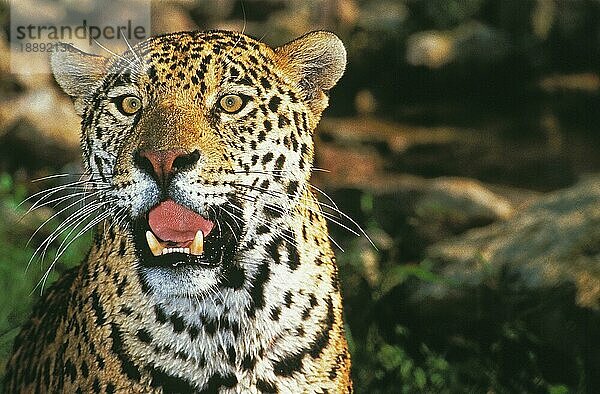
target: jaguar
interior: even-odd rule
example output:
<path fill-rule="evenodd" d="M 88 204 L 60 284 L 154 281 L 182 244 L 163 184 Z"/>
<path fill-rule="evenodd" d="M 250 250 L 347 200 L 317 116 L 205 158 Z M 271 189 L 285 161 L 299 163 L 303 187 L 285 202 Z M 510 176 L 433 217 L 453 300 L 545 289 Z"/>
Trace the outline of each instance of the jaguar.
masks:
<path fill-rule="evenodd" d="M 351 392 L 350 358 L 344 329 L 339 279 L 326 221 L 327 217 L 309 182 L 313 164 L 313 133 L 328 102 L 328 94 L 346 70 L 346 49 L 336 34 L 316 30 L 275 49 L 242 33 L 222 31 L 193 32 L 156 35 L 120 53 L 105 57 L 85 53 L 67 44 L 58 45 L 49 62 L 58 85 L 73 99 L 76 112 L 81 116 L 81 144 L 87 177 L 71 185 L 87 199 L 67 221 L 86 224 L 83 230 L 94 228 L 94 240 L 86 260 L 66 273 L 46 291 L 15 341 L 5 379 L 5 392 L 87 392 L 316 393 Z"/>

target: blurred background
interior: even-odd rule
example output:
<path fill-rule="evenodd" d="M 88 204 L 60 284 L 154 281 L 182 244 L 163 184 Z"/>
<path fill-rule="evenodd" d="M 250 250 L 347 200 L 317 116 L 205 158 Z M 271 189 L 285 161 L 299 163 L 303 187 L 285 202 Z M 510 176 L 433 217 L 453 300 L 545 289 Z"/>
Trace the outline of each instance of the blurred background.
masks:
<path fill-rule="evenodd" d="M 368 233 L 376 247 L 331 222 L 330 228 L 341 249 L 336 250 L 342 281 L 348 337 L 353 359 L 353 378 L 357 393 L 600 393 L 600 83 L 600 1 L 505 0 L 305 0 L 220 0 L 216 1 L 165 1 L 152 3 L 152 33 L 194 29 L 222 28 L 242 31 L 276 47 L 310 30 L 323 28 L 339 34 L 348 49 L 348 67 L 345 75 L 331 93 L 331 104 L 316 133 L 316 168 L 312 182 L 326 193 Z M 49 206 L 24 216 L 32 202 L 17 205 L 33 193 L 65 182 L 60 178 L 31 182 L 53 174 L 80 173 L 79 122 L 68 99 L 48 75 L 11 74 L 8 57 L 9 3 L 0 2 L 0 287 L 0 375 L 18 329 L 41 292 L 36 286 L 47 268 L 48 259 L 25 268 L 32 254 L 61 220 L 53 219 L 26 244 L 39 225 L 55 213 Z M 91 237 L 85 237 L 71 246 L 52 271 L 48 283 L 84 257 Z M 87 2 L 53 1 L 49 8 L 58 12 Z"/>

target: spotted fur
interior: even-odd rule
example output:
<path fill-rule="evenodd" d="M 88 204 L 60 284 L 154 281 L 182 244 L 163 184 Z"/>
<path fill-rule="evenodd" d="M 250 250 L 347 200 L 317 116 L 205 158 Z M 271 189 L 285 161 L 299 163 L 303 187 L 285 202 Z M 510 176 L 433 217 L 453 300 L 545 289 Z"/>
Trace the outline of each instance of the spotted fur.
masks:
<path fill-rule="evenodd" d="M 96 182 L 107 186 L 98 196 L 100 212 L 107 212 L 107 218 L 96 230 L 94 245 L 84 263 L 64 276 L 48 291 L 17 338 L 5 379 L 6 392 L 200 392 L 204 393 L 273 392 L 351 392 L 350 360 L 344 333 L 338 276 L 324 218 L 308 183 L 313 156 L 312 134 L 328 101 L 327 91 L 335 85 L 345 69 L 345 50 L 337 37 L 327 32 L 313 32 L 276 49 L 237 33 L 213 31 L 173 33 L 148 39 L 122 55 L 105 58 L 86 54 L 66 45 L 52 57 L 53 72 L 62 88 L 75 99 L 75 107 L 82 117 L 82 146 L 86 166 Z M 233 218 L 237 236 L 232 258 L 217 269 L 168 271 L 147 268 L 141 264 L 131 224 L 167 196 L 208 218 L 217 209 Z M 160 185 L 135 162 L 135 152 L 145 149 L 163 150 L 175 148 L 201 152 L 199 162 L 176 173 L 168 185 Z M 129 117 L 117 110 L 114 101 L 127 94 L 141 97 L 142 111 Z M 233 93 L 248 99 L 239 113 L 230 114 L 218 109 L 218 98 Z"/>

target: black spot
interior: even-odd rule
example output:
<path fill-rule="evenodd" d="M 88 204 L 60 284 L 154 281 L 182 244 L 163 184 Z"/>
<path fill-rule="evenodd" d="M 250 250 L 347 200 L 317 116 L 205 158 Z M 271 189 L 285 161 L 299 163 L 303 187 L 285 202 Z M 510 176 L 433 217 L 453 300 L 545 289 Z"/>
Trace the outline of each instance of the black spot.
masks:
<path fill-rule="evenodd" d="M 304 309 L 302 313 L 302 320 L 307 320 L 310 316 L 310 308 L 304 308 Z"/>
<path fill-rule="evenodd" d="M 165 393 L 195 393 L 195 388 L 191 384 L 182 378 L 170 375 L 155 368 L 148 368 L 149 371 L 152 378 L 151 385 L 156 388 L 161 387 Z"/>
<path fill-rule="evenodd" d="M 278 393 L 278 390 L 274 383 L 258 378 L 257 381 L 256 386 L 261 392 L 266 393 Z"/>
<path fill-rule="evenodd" d="M 235 365 L 236 357 L 235 347 L 231 346 L 228 349 L 227 353 L 228 357 L 228 360 L 231 365 Z"/>
<path fill-rule="evenodd" d="M 155 313 L 157 321 L 161 323 L 166 323 L 168 318 L 166 314 L 157 304 L 154 309 L 155 309 Z"/>
<path fill-rule="evenodd" d="M 285 292 L 284 296 L 284 300 L 286 307 L 290 307 L 293 301 L 292 302 L 292 297 L 293 295 L 291 291 L 289 290 Z"/>
<path fill-rule="evenodd" d="M 261 142 L 265 141 L 266 137 L 266 134 L 264 130 L 260 130 L 258 135 L 257 137 L 259 142 Z M 251 149 L 256 149 L 256 144 L 255 146 Z M 253 140 L 252 142 L 254 142 Z"/>
<path fill-rule="evenodd" d="M 246 277 L 244 268 L 236 264 L 232 264 L 228 269 L 225 274 L 225 279 L 222 286 L 232 288 L 236 290 L 241 288 L 245 281 Z"/>
<path fill-rule="evenodd" d="M 257 80 L 258 78 L 258 72 L 257 74 L 256 70 L 252 69 L 248 69 L 247 72 L 252 78 L 252 79 Z"/>
<path fill-rule="evenodd" d="M 96 317 L 96 323 L 98 326 L 102 326 L 105 322 L 106 321 L 105 314 L 104 310 L 100 302 L 99 297 L 97 290 L 94 290 L 91 295 L 91 299 L 92 303 L 91 305 Z"/>
<path fill-rule="evenodd" d="M 253 357 L 249 355 L 247 355 L 243 358 L 242 362 L 242 366 L 245 370 L 249 370 L 253 369 L 255 365 L 257 360 Z"/>
<path fill-rule="evenodd" d="M 276 306 L 271 309 L 270 316 L 272 320 L 277 321 L 279 320 L 281 312 L 281 308 L 278 306 Z"/>
<path fill-rule="evenodd" d="M 272 127 L 272 125 L 270 121 L 269 120 L 265 120 L 263 123 L 263 125 L 265 129 L 267 132 L 271 131 Z"/>
<path fill-rule="evenodd" d="M 65 372 L 70 378 L 71 383 L 73 383 L 77 377 L 77 371 L 74 364 L 72 362 L 70 358 L 66 361 L 64 368 L 65 366 Z"/>
<path fill-rule="evenodd" d="M 270 100 L 268 105 L 269 109 L 273 112 L 276 112 L 279 108 L 281 101 L 280 97 L 276 96 L 273 96 Z"/>
<path fill-rule="evenodd" d="M 95 393 L 99 393 L 101 392 L 99 379 L 97 378 L 95 378 L 93 382 L 92 388 L 94 392 Z"/>
<path fill-rule="evenodd" d="M 152 65 L 148 70 L 148 72 L 147 73 L 152 81 L 157 81 L 158 79 L 156 71 L 156 69 L 155 65 Z"/>
<path fill-rule="evenodd" d="M 89 369 L 88 365 L 85 360 L 83 361 L 82 362 L 80 368 L 81 369 L 81 373 L 84 378 L 87 378 L 89 375 Z"/>
<path fill-rule="evenodd" d="M 176 314 L 172 314 L 170 317 L 170 320 L 176 333 L 179 333 L 183 331 L 185 327 L 184 321 L 183 321 L 182 317 Z"/>
<path fill-rule="evenodd" d="M 272 152 L 269 152 L 265 154 L 262 159 L 262 164 L 265 165 L 270 162 L 273 158 L 274 156 Z"/>
<path fill-rule="evenodd" d="M 231 322 L 230 324 L 230 328 L 233 335 L 237 338 L 238 334 L 239 336 L 239 331 L 240 329 L 239 324 L 235 322 Z"/>
<path fill-rule="evenodd" d="M 300 147 L 300 151 L 303 156 L 305 156 L 308 152 L 308 148 L 307 144 L 303 143 L 302 143 Z"/>
<path fill-rule="evenodd" d="M 294 353 L 278 361 L 273 364 L 274 369 L 274 373 L 279 376 L 287 377 L 292 376 L 294 372 L 299 372 L 302 368 L 302 360 L 304 356 L 304 353 Z"/>
<path fill-rule="evenodd" d="M 260 186 L 263 189 L 268 189 L 269 185 L 269 181 L 270 180 L 267 179 L 263 180 L 263 181 Z"/>
<path fill-rule="evenodd" d="M 218 374 L 214 374 L 214 375 L 210 377 L 204 388 L 200 393 L 204 393 L 209 394 L 218 393 L 219 389 L 222 387 L 230 388 L 234 387 L 237 383 L 237 379 L 235 375 L 231 374 L 225 375 L 227 376 L 222 376 Z"/>
<path fill-rule="evenodd" d="M 215 320 L 211 318 L 207 317 L 204 317 L 203 322 L 204 328 L 206 333 L 210 335 L 214 335 L 216 333 L 217 325 Z"/>
<path fill-rule="evenodd" d="M 340 290 L 340 286 L 337 269 L 337 266 L 334 265 L 334 269 L 333 274 L 331 277 L 331 283 L 334 290 L 334 291 L 338 291 Z"/>
<path fill-rule="evenodd" d="M 293 151 L 297 152 L 298 150 L 298 141 L 296 137 L 293 132 L 290 135 L 291 146 Z"/>
<path fill-rule="evenodd" d="M 329 342 L 330 338 L 330 333 L 333 326 L 334 320 L 334 312 L 331 297 L 327 298 L 327 313 L 324 319 L 320 323 L 320 327 L 322 327 L 322 331 L 318 334 L 312 343 L 309 349 L 309 352 L 312 357 L 315 358 L 319 357 L 324 348 L 326 347 Z"/>
<path fill-rule="evenodd" d="M 275 163 L 275 169 L 279 171 L 281 171 L 283 168 L 286 158 L 284 154 L 281 154 L 277 159 Z"/>
<path fill-rule="evenodd" d="M 107 394 L 111 394 L 115 392 L 115 385 L 111 382 L 109 382 L 106 387 L 106 392 Z"/>
<path fill-rule="evenodd" d="M 270 82 L 265 77 L 261 77 L 260 82 L 261 84 L 265 90 L 269 90 L 271 87 L 272 86 Z"/>
<path fill-rule="evenodd" d="M 291 181 L 290 181 L 287 187 L 287 194 L 291 196 L 296 194 L 295 193 L 297 192 L 299 185 L 298 181 L 293 180 Z"/>
<path fill-rule="evenodd" d="M 270 276 L 270 271 L 267 263 L 263 262 L 259 267 L 250 293 L 252 300 L 252 309 L 260 309 L 264 307 L 265 303 L 264 287 Z"/>
<path fill-rule="evenodd" d="M 193 340 L 197 337 L 199 333 L 199 329 L 196 327 L 192 325 L 193 326 L 188 327 L 188 333 L 190 336 L 191 340 Z"/>
<path fill-rule="evenodd" d="M 270 231 L 270 228 L 266 225 L 262 224 L 264 225 L 261 225 L 257 228 L 256 233 L 258 235 L 260 235 L 271 232 Z"/>
<path fill-rule="evenodd" d="M 288 254 L 288 265 L 291 270 L 296 270 L 300 263 L 300 257 L 296 245 L 289 241 L 285 243 L 287 248 Z"/>
<path fill-rule="evenodd" d="M 310 307 L 311 306 L 313 308 L 318 305 L 318 301 L 314 293 L 311 293 L 309 296 Z"/>
<path fill-rule="evenodd" d="M 150 334 L 147 330 L 142 328 L 137 331 L 136 335 L 142 342 L 146 343 L 150 343 L 152 342 L 152 338 Z"/>
<path fill-rule="evenodd" d="M 117 325 L 111 322 L 111 334 L 112 346 L 111 346 L 113 353 L 115 353 L 121 364 L 122 371 L 132 380 L 139 381 L 141 376 L 139 371 L 133 363 L 127 356 L 124 351 L 121 337 L 121 333 Z"/>

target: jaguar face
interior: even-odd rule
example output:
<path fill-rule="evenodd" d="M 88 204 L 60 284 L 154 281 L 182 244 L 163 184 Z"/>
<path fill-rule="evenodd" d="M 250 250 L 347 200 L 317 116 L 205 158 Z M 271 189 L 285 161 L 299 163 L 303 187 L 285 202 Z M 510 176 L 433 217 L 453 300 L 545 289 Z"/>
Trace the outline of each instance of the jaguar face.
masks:
<path fill-rule="evenodd" d="M 345 65 L 345 52 L 339 39 L 330 33 L 314 32 L 274 50 L 242 34 L 215 31 L 203 33 L 175 33 L 148 39 L 121 55 L 107 58 L 86 54 L 66 45 L 52 56 L 53 70 L 57 80 L 66 93 L 74 97 L 76 108 L 82 117 L 82 143 L 85 162 L 90 175 L 105 186 L 99 194 L 114 221 L 134 244 L 136 268 L 147 290 L 163 296 L 185 297 L 202 295 L 227 280 L 227 274 L 237 267 L 252 272 L 256 257 L 244 254 L 248 244 L 256 243 L 265 228 L 289 219 L 296 204 L 301 203 L 302 193 L 310 175 L 313 153 L 312 132 L 327 104 L 326 93 L 342 75 Z"/>

